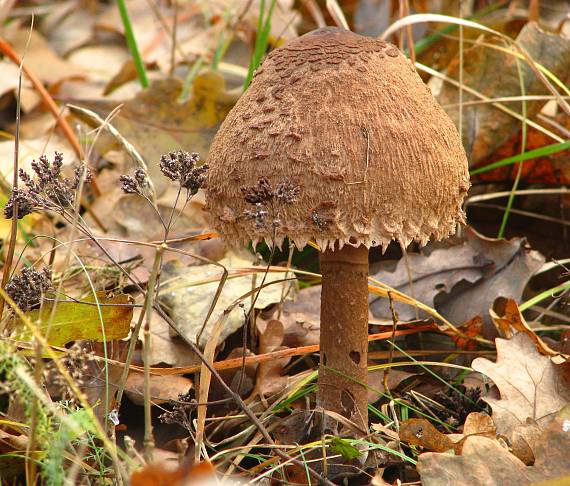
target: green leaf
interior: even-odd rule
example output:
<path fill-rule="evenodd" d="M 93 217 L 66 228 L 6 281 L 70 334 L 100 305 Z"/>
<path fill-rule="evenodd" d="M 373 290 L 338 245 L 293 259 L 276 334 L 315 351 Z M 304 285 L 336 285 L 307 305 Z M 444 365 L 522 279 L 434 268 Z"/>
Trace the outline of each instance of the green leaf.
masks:
<path fill-rule="evenodd" d="M 41 309 L 32 311 L 27 314 L 31 321 L 37 323 L 41 332 L 51 346 L 63 346 L 72 341 L 79 340 L 108 341 L 122 339 L 128 335 L 134 309 L 129 304 L 133 301 L 128 295 L 120 294 L 110 298 L 99 296 L 97 304 L 93 298 L 89 299 L 92 303 L 66 302 L 58 302 L 52 316 L 54 303 L 45 303 Z M 32 338 L 32 333 L 22 321 L 17 320 L 13 334 L 15 340 L 29 342 Z"/>
<path fill-rule="evenodd" d="M 347 441 L 343 439 L 334 436 L 331 440 L 331 447 L 334 452 L 342 455 L 343 458 L 347 460 L 351 460 L 356 458 L 360 456 L 361 452 Z"/>

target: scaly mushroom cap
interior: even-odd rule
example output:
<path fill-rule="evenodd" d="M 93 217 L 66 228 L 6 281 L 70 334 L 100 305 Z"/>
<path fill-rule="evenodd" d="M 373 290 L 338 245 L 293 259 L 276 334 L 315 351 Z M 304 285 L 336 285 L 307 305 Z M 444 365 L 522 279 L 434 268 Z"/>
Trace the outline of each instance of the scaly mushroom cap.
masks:
<path fill-rule="evenodd" d="M 228 115 L 212 143 L 208 161 L 210 168 L 207 185 L 207 204 L 212 226 L 233 246 L 252 240 L 280 246 L 286 235 L 301 249 L 313 237 L 322 249 L 341 247 L 345 244 L 386 247 L 392 239 L 407 245 L 414 240 L 424 244 L 431 238 L 442 239 L 454 233 L 457 223 L 465 221 L 461 205 L 470 185 L 466 156 L 454 124 L 438 104 L 409 61 L 393 45 L 336 28 L 326 28 L 314 31 L 290 42 L 270 53 L 255 75 L 251 85 Z M 260 190 L 271 194 L 255 207 L 256 191 L 247 190 L 265 179 Z M 294 193 L 293 186 L 299 192 L 294 202 L 277 197 L 278 188 Z"/>

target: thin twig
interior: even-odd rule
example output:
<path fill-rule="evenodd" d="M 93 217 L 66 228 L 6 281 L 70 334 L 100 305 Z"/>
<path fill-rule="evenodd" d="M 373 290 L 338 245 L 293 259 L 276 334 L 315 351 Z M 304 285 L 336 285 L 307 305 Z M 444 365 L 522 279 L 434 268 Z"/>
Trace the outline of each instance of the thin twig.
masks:
<path fill-rule="evenodd" d="M 147 462 L 151 462 L 153 457 L 154 441 L 152 428 L 150 372 L 150 349 L 151 341 L 150 328 L 152 317 L 152 306 L 154 303 L 154 298 L 159 277 L 160 269 L 164 247 L 161 246 L 157 248 L 153 265 L 147 288 L 145 299 L 145 311 L 146 317 L 144 331 L 144 421 L 145 425 L 144 438 L 144 454 Z M 132 339 L 136 342 L 137 338 L 133 333 Z"/>

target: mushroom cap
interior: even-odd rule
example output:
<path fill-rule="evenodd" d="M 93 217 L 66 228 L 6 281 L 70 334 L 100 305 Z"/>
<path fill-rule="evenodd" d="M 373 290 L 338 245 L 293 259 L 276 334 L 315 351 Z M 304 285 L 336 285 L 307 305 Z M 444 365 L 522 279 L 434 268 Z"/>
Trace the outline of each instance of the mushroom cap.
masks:
<path fill-rule="evenodd" d="M 454 124 L 438 104 L 411 64 L 397 48 L 385 42 L 336 28 L 317 30 L 289 42 L 270 53 L 256 73 L 250 86 L 228 115 L 215 137 L 210 149 L 206 199 L 212 227 L 221 233 L 230 245 L 239 245 L 251 240 L 280 246 L 286 235 L 301 249 L 313 238 L 323 250 L 341 248 L 344 244 L 386 247 L 392 239 L 406 246 L 414 240 L 424 245 L 430 238 L 441 239 L 454 233 L 458 222 L 464 222 L 462 203 L 470 185 L 466 155 Z M 261 179 L 270 192 L 287 185 L 299 188 L 296 201 L 289 203 L 276 196 L 254 206 L 255 197 L 243 197 L 247 189 L 257 185 Z"/>

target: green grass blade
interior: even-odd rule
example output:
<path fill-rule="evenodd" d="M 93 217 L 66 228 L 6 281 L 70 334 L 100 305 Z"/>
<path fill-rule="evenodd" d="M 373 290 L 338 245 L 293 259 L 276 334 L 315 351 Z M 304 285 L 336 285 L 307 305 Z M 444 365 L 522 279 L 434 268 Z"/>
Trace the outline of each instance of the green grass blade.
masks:
<path fill-rule="evenodd" d="M 570 281 L 568 281 L 555 287 L 547 290 L 526 301 L 519 306 L 520 311 L 522 312 L 537 304 L 546 299 L 552 297 L 556 294 L 562 293 L 570 289 Z"/>
<path fill-rule="evenodd" d="M 261 0 L 260 3 L 259 15 L 257 29 L 257 35 L 253 54 L 248 69 L 248 74 L 243 86 L 244 91 L 249 87 L 255 71 L 260 65 L 267 48 L 271 26 L 271 21 L 274 9 L 276 4 L 276 0 L 272 0 L 267 13 L 264 19 L 265 9 L 265 0 Z"/>
<path fill-rule="evenodd" d="M 503 238 L 505 232 L 517 189 L 522 175 L 523 162 L 519 162 L 518 164 L 516 176 L 511 189 L 507 204 L 501 223 L 497 238 Z M 521 154 L 524 154 L 526 150 L 527 136 L 527 105 L 525 99 L 522 102 L 522 114 L 523 118 L 522 123 L 522 133 L 521 137 L 522 141 L 521 146 Z M 516 61 L 521 91 L 521 95 L 523 99 L 526 94 L 523 72 L 518 58 L 515 58 Z"/>
<path fill-rule="evenodd" d="M 119 10 L 125 33 L 127 44 L 132 56 L 141 86 L 145 89 L 149 87 L 149 83 L 145 67 L 137 45 L 132 26 L 126 5 L 125 0 L 117 0 Z"/>
<path fill-rule="evenodd" d="M 570 149 L 570 140 L 542 147 L 513 156 L 498 161 L 470 171 L 471 176 L 490 171 L 500 167 L 506 166 L 532 159 L 549 155 Z"/>

